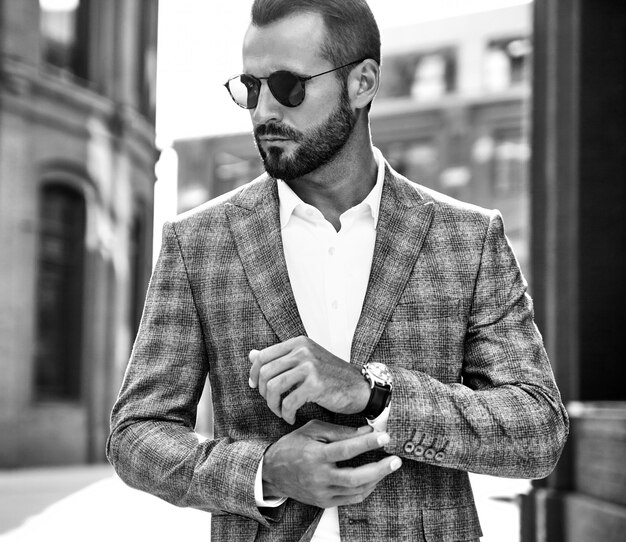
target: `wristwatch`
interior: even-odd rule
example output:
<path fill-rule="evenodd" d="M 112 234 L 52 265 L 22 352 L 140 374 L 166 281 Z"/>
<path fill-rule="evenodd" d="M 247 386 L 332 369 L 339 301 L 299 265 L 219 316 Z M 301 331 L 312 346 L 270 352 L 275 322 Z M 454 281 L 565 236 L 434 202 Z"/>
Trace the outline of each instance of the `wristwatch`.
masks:
<path fill-rule="evenodd" d="M 369 400 L 365 408 L 360 414 L 371 420 L 379 416 L 389 404 L 393 387 L 392 376 L 386 365 L 378 362 L 369 362 L 364 365 L 362 369 L 362 374 L 370 385 L 371 391 Z"/>

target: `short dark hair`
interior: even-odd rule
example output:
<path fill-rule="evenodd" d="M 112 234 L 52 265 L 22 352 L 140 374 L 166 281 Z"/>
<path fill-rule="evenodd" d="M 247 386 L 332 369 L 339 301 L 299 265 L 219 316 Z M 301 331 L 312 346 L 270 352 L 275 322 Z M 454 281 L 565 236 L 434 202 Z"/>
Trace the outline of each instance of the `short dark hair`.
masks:
<path fill-rule="evenodd" d="M 375 60 L 380 66 L 381 56 L 381 45 L 379 29 L 370 7 L 365 0 L 254 0 L 251 12 L 252 24 L 259 27 L 265 26 L 289 16 L 302 13 L 317 13 L 321 15 L 326 26 L 327 34 L 326 40 L 322 48 L 322 56 L 330 61 L 334 66 L 338 66 L 362 59 L 369 58 Z"/>

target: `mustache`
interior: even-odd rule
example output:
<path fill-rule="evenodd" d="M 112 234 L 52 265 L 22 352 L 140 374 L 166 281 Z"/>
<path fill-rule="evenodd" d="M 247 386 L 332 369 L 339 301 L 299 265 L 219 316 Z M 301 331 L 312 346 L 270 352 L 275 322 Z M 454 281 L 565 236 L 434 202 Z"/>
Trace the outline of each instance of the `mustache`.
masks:
<path fill-rule="evenodd" d="M 301 133 L 298 131 L 283 124 L 277 123 L 268 123 L 257 126 L 254 131 L 255 138 L 258 138 L 264 136 L 274 136 L 281 137 L 295 141 L 299 141 L 301 137 Z"/>

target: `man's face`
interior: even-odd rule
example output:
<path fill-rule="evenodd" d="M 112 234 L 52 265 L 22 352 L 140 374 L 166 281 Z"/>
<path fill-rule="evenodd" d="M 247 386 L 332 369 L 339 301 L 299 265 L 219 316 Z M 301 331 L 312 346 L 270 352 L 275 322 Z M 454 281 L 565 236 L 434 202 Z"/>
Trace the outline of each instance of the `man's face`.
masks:
<path fill-rule="evenodd" d="M 330 161 L 345 144 L 351 133 L 355 123 L 355 116 L 347 96 L 347 91 L 343 91 L 336 108 L 327 119 L 318 125 L 302 131 L 291 128 L 283 123 L 273 122 L 256 126 L 254 131 L 255 141 L 266 170 L 272 177 L 288 181 L 301 177 L 317 169 Z M 293 147 L 289 152 L 281 142 L 275 144 L 274 138 L 287 139 L 293 141 Z"/>
<path fill-rule="evenodd" d="M 251 111 L 255 140 L 266 169 L 271 176 L 289 181 L 307 174 L 328 163 L 345 144 L 354 128 L 355 114 L 351 107 L 347 89 L 333 73 L 305 82 L 306 95 L 303 103 L 295 108 L 290 108 L 278 103 L 263 80 L 257 107 Z M 324 37 L 324 27 L 322 17 L 316 14 L 303 14 L 281 20 L 266 27 L 250 27 L 246 35 L 243 51 L 244 71 L 257 77 L 266 77 L 277 70 L 287 70 L 302 76 L 313 75 L 335 67 L 319 55 Z"/>

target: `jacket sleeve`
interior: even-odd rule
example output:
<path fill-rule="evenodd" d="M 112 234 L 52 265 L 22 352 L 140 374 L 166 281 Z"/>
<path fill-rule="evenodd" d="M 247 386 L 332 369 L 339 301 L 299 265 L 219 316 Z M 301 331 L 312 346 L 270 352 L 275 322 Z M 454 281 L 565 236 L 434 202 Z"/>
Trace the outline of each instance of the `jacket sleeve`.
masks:
<path fill-rule="evenodd" d="M 258 466 L 270 441 L 259 440 L 205 439 L 194 431 L 197 407 L 206 380 L 209 364 L 204 338 L 184 262 L 174 228 L 170 223 L 163 228 L 163 246 L 149 286 L 141 324 L 119 396 L 112 410 L 110 435 L 107 442 L 107 457 L 122 480 L 132 487 L 146 491 L 178 506 L 188 506 L 211 512 L 230 513 L 248 517 L 268 526 L 267 519 L 259 512 L 254 499 L 254 482 Z"/>
<path fill-rule="evenodd" d="M 422 372 L 392 367 L 394 386 L 388 430 L 393 438 L 385 450 L 408 459 L 461 470 L 506 477 L 539 478 L 547 476 L 556 465 L 568 433 L 568 418 L 555 382 L 540 334 L 534 323 L 532 302 L 527 293 L 527 286 L 505 235 L 500 214 L 494 213 L 487 228 L 465 337 L 462 382 L 457 384 L 445 384 Z"/>

